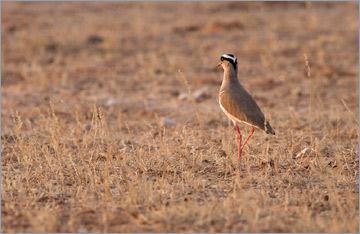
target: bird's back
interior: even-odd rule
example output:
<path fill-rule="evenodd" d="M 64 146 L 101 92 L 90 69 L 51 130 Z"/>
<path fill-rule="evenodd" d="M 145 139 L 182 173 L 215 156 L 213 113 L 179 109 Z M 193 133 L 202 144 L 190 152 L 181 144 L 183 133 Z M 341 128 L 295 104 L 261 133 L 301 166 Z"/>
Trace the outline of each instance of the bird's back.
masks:
<path fill-rule="evenodd" d="M 255 101 L 249 93 L 241 86 L 239 82 L 229 82 L 228 84 L 222 85 L 219 95 L 219 101 L 223 109 L 225 109 L 228 113 L 228 117 L 238 122 L 244 122 L 255 126 L 263 130 L 267 133 L 275 134 L 275 133 L 269 123 L 265 118 L 261 110 Z"/>

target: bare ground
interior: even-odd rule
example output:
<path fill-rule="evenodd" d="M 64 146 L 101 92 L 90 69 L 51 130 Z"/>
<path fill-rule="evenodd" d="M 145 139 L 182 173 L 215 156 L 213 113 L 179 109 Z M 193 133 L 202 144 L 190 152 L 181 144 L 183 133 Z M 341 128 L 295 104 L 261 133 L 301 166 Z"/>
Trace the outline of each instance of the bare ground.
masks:
<path fill-rule="evenodd" d="M 359 82 L 359 16 L 358 2 L 133 2 L 47 2 L 2 2 L 1 143 L 1 232 L 359 232 Z M 276 136 L 269 136 L 257 129 L 244 150 L 242 161 L 238 165 L 236 131 L 218 106 L 217 95 L 222 79 L 222 70 L 215 67 L 223 53 L 232 53 L 238 57 L 240 82 L 254 97 L 276 131 Z M 177 126 L 164 126 L 163 117 L 176 121 Z M 249 126 L 239 125 L 243 135 L 249 134 Z"/>

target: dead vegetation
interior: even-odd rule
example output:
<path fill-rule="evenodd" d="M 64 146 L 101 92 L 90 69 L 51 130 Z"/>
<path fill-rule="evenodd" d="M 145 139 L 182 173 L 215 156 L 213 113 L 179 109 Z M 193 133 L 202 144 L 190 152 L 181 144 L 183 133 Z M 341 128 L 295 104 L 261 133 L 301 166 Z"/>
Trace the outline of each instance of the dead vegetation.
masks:
<path fill-rule="evenodd" d="M 105 2 L 3 2 L 2 6 L 1 191 L 1 232 L 359 232 L 359 176 L 358 75 L 359 7 L 357 2 L 265 2 Z M 239 58 L 239 80 L 255 98 L 272 123 L 277 135 L 272 138 L 257 130 L 245 148 L 240 167 L 238 166 L 236 132 L 218 106 L 217 96 L 223 73 L 215 68 L 221 54 L 232 52 Z M 175 120 L 176 126 L 166 126 L 162 118 Z M 248 126 L 240 126 L 243 133 L 249 132 Z M 205 94 L 198 99 L 191 97 L 197 93 Z M 308 62 L 307 70 L 304 53 Z"/>

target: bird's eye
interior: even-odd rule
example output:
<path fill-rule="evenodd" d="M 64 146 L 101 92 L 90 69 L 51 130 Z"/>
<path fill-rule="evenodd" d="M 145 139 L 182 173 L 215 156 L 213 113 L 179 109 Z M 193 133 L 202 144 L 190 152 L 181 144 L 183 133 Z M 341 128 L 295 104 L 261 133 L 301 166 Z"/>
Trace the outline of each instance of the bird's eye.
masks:
<path fill-rule="evenodd" d="M 224 61 L 224 59 L 225 58 L 221 57 L 221 61 Z"/>

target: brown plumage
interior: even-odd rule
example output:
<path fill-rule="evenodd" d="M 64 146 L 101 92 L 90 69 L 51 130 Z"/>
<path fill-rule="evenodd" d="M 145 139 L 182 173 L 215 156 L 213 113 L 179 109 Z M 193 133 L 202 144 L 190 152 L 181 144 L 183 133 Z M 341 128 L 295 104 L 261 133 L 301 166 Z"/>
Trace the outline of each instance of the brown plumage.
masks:
<path fill-rule="evenodd" d="M 237 61 L 236 57 L 230 54 L 224 54 L 221 58 L 221 62 L 217 65 L 223 67 L 224 71 L 223 81 L 219 93 L 219 102 L 220 106 L 223 111 L 233 122 L 235 126 L 238 131 L 239 137 L 239 159 L 240 161 L 241 153 L 242 149 L 254 131 L 253 126 L 257 127 L 265 131 L 266 133 L 276 135 L 270 124 L 266 119 L 260 108 L 252 97 L 242 86 L 238 80 L 237 73 Z M 236 123 L 238 122 L 242 122 L 247 124 L 251 126 L 252 130 L 250 134 L 242 146 L 241 145 L 241 135 Z"/>
<path fill-rule="evenodd" d="M 246 123 L 257 127 L 263 130 L 269 134 L 275 134 L 268 121 L 267 120 L 265 126 L 265 119 L 264 115 L 259 107 L 255 101 L 249 93 L 243 88 L 239 82 L 229 82 L 226 80 L 224 80 L 219 93 L 219 102 L 223 110 L 228 117 L 234 121 Z"/>

